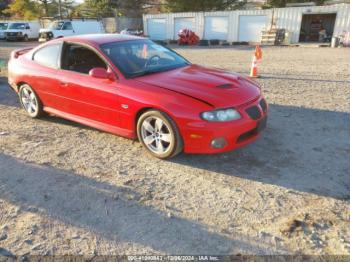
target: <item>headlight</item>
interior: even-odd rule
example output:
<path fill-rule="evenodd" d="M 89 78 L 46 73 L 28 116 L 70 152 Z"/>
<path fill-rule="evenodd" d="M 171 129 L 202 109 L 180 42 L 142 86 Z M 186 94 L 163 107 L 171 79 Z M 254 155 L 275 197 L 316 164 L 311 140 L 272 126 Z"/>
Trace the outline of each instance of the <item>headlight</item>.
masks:
<path fill-rule="evenodd" d="M 205 120 L 212 122 L 225 122 L 240 119 L 241 117 L 241 116 L 237 110 L 233 109 L 223 109 L 221 110 L 209 111 L 201 113 L 201 117 Z"/>

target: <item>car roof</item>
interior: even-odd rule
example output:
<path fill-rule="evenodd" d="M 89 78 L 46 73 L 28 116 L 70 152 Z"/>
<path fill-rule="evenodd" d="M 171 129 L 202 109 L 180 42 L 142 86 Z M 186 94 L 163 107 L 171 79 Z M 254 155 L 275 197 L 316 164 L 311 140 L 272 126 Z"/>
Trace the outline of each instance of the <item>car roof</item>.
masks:
<path fill-rule="evenodd" d="M 130 35 L 114 34 L 86 34 L 88 35 L 83 35 L 73 36 L 61 38 L 62 41 L 66 41 L 79 42 L 94 45 L 98 45 L 115 42 L 144 39 L 145 38 Z"/>

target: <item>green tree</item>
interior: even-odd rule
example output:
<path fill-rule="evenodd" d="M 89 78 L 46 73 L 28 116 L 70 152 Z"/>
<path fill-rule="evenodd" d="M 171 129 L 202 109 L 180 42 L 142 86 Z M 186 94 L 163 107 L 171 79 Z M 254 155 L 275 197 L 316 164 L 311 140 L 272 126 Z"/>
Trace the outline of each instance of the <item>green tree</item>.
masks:
<path fill-rule="evenodd" d="M 155 4 L 160 1 L 150 0 L 111 0 L 112 4 L 119 14 L 124 16 L 131 17 L 142 17 L 142 14 L 147 12 L 147 9 L 151 6 Z"/>
<path fill-rule="evenodd" d="M 84 6 L 85 7 L 79 7 L 80 10 L 84 9 L 89 10 L 90 14 L 94 16 L 98 16 L 103 17 L 112 16 L 119 15 L 117 16 L 137 17 L 141 17 L 143 13 L 146 13 L 149 8 L 155 5 L 159 5 L 160 2 L 166 0 L 86 0 Z"/>
<path fill-rule="evenodd" d="M 39 17 L 39 14 L 37 6 L 35 2 L 30 0 L 13 0 L 3 12 L 6 14 L 9 14 L 12 18 L 17 19 L 21 19 L 30 20 L 35 19 Z"/>
<path fill-rule="evenodd" d="M 190 0 L 192 1 L 184 0 L 166 0 L 164 7 L 165 11 L 176 12 L 197 12 L 206 11 L 227 10 L 231 10 L 236 9 L 244 5 L 246 1 L 234 0 Z"/>
<path fill-rule="evenodd" d="M 85 3 L 86 12 L 91 16 L 100 17 L 114 16 L 115 12 L 114 11 L 114 5 L 111 0 L 86 0 Z"/>
<path fill-rule="evenodd" d="M 50 0 L 37 0 L 42 8 L 44 12 L 43 13 L 42 15 L 46 17 L 50 16 L 49 15 L 49 6 L 51 2 Z"/>
<path fill-rule="evenodd" d="M 264 8 L 270 8 L 277 7 L 275 8 L 285 7 L 289 3 L 301 3 L 308 2 L 310 1 L 302 0 L 268 0 L 266 6 L 265 4 Z M 315 2 L 316 4 L 317 5 L 323 5 L 325 1 L 326 0 L 316 0 L 312 2 Z"/>
<path fill-rule="evenodd" d="M 50 4 L 49 5 L 49 16 L 57 17 L 62 16 L 62 18 L 70 17 L 75 7 L 74 4 L 74 0 L 51 0 Z"/>
<path fill-rule="evenodd" d="M 0 3 L 0 18 L 3 17 L 4 17 L 8 16 L 9 15 L 4 13 L 5 8 L 6 10 L 9 4 L 10 4 L 10 0 L 2 0 Z"/>

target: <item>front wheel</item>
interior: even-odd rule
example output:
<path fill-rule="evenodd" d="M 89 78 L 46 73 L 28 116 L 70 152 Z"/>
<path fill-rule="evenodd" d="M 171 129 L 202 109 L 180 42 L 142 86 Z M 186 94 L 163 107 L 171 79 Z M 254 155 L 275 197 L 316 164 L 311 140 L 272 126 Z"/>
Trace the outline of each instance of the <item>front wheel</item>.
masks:
<path fill-rule="evenodd" d="M 174 157 L 182 151 L 183 147 L 183 143 L 180 134 L 176 125 L 174 121 L 166 114 L 162 112 L 155 110 L 150 110 L 141 115 L 138 121 L 137 126 L 137 132 L 138 138 L 145 148 L 154 156 L 158 158 L 164 159 Z"/>
<path fill-rule="evenodd" d="M 20 87 L 19 91 L 19 95 L 20 101 L 22 106 L 30 117 L 35 118 L 39 118 L 43 113 L 43 107 L 41 102 L 39 98 L 32 88 L 28 85 L 24 84 Z"/>

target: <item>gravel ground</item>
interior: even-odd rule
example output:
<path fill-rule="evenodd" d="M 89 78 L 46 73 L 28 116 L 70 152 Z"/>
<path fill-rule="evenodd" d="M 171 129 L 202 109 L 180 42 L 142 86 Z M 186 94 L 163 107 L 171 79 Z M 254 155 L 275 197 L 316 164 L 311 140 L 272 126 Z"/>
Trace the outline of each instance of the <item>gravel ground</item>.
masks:
<path fill-rule="evenodd" d="M 258 80 L 271 107 L 268 126 L 261 139 L 245 148 L 220 155 L 181 155 L 169 161 L 161 161 L 146 154 L 139 143 L 105 133 L 54 117 L 32 120 L 19 107 L 16 96 L 6 84 L 5 71 L 0 79 L 0 254 L 6 252 L 17 255 L 34 254 L 246 254 L 350 254 L 350 74 L 349 69 L 350 49 L 272 47 L 263 49 L 263 60 L 259 66 L 261 76 Z M 248 73 L 253 51 L 248 47 L 222 48 L 175 48 L 192 62 Z M 0 58 L 6 59 L 12 47 L 0 41 Z"/>

